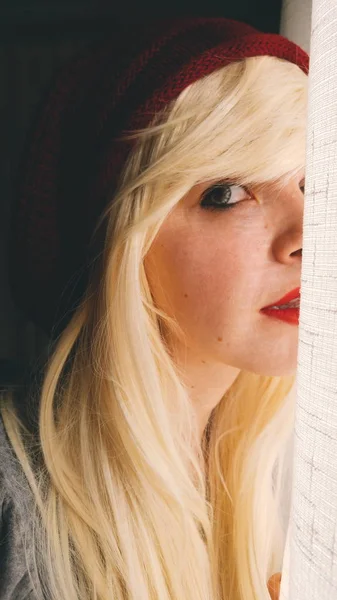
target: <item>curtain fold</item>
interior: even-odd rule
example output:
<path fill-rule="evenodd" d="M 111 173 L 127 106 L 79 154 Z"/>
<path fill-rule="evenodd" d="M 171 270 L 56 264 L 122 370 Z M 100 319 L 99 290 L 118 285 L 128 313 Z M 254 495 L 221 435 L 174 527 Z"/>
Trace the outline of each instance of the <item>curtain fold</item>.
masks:
<path fill-rule="evenodd" d="M 280 600 L 337 600 L 337 4 L 336 0 L 313 0 L 311 21 L 309 95 L 304 216 L 303 229 L 303 256 L 301 282 L 301 308 L 300 313 L 296 408 L 291 511 L 282 576 Z M 307 2 L 300 0 L 296 2 L 285 2 L 282 18 L 282 33 L 308 50 L 309 30 L 304 37 L 303 23 L 308 22 Z M 294 18 L 300 24 L 297 37 Z"/>

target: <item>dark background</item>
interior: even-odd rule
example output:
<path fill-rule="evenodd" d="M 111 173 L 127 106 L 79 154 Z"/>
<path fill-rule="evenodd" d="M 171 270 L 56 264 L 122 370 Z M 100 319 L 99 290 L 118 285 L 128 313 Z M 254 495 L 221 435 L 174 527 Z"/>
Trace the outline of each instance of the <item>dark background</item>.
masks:
<path fill-rule="evenodd" d="M 118 2 L 103 0 L 0 0 L 0 184 L 1 188 L 0 211 L 0 277 L 2 283 L 0 289 L 0 384 L 17 377 L 22 365 L 31 364 L 46 345 L 47 341 L 43 333 L 26 319 L 18 307 L 14 305 L 7 281 L 7 251 L 8 229 L 13 191 L 13 182 L 28 127 L 41 97 L 57 69 L 71 56 L 93 41 L 110 34 L 119 24 L 138 23 L 140 27 L 147 21 L 164 17 L 195 16 L 215 17 L 220 16 L 244 21 L 266 32 L 279 32 L 282 0 L 165 0 L 122 0 Z"/>
<path fill-rule="evenodd" d="M 116 2 L 109 0 L 2 0 L 0 11 L 1 19 L 0 29 L 2 41 L 24 36 L 36 36 L 43 37 L 51 34 L 58 36 L 72 35 L 80 33 L 91 32 L 95 29 L 100 30 L 108 30 L 112 23 L 142 22 L 155 19 L 163 16 L 222 16 L 245 21 L 266 31 L 278 32 L 279 28 L 281 5 L 281 0 L 193 0 L 165 0 L 123 0 Z"/>

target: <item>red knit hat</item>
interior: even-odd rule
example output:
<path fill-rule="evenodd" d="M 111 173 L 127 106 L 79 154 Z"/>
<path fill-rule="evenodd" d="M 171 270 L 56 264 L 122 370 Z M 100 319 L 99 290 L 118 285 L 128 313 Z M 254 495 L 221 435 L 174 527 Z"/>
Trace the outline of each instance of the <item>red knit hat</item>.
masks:
<path fill-rule="evenodd" d="M 14 300 L 27 316 L 53 336 L 57 335 L 69 320 L 86 286 L 90 256 L 90 239 L 98 218 L 113 194 L 120 173 L 133 144 L 117 140 L 125 131 L 147 126 L 155 114 L 175 98 L 191 83 L 232 62 L 252 56 L 269 55 L 285 59 L 297 65 L 308 74 L 309 57 L 301 48 L 280 35 L 261 33 L 249 25 L 222 18 L 183 18 L 142 26 L 130 26 L 112 39 L 100 44 L 69 64 L 61 71 L 33 130 L 23 160 L 12 215 L 9 276 Z"/>

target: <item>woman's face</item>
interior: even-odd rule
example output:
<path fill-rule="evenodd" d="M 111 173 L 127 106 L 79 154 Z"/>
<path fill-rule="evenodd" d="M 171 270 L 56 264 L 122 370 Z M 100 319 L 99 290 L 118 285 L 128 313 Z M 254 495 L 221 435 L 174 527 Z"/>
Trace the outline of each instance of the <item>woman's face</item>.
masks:
<path fill-rule="evenodd" d="M 289 180 L 270 184 L 262 188 L 247 190 L 229 183 L 213 188 L 215 182 L 207 182 L 194 186 L 174 209 L 164 222 L 146 257 L 145 267 L 156 305 L 176 318 L 184 333 L 184 341 L 175 340 L 204 363 L 219 363 L 265 375 L 288 375 L 297 371 L 298 326 L 266 316 L 259 311 L 264 307 L 273 304 L 293 289 L 300 286 L 303 212 L 303 173 Z M 220 208 L 227 204 L 228 208 Z"/>

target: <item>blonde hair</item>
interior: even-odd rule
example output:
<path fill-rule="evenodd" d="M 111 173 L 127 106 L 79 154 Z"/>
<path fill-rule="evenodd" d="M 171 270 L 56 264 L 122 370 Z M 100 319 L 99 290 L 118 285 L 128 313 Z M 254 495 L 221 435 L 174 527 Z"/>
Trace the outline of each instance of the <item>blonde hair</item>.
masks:
<path fill-rule="evenodd" d="M 119 186 L 101 220 L 107 224 L 103 253 L 94 265 L 87 291 L 72 319 L 58 339 L 48 362 L 40 391 L 39 436 L 43 465 L 34 468 L 24 442 L 25 437 L 8 393 L 1 412 L 10 439 L 34 493 L 34 565 L 39 578 L 32 576 L 38 597 L 59 600 L 269 600 L 267 581 L 271 574 L 281 570 L 285 536 L 281 515 L 286 451 L 293 430 L 294 402 L 291 393 L 295 377 L 270 377 L 243 371 L 215 408 L 200 443 L 189 399 L 161 333 L 163 325 L 176 328 L 176 324 L 154 305 L 144 269 L 144 258 L 165 216 L 193 185 L 206 180 L 228 177 L 244 185 L 259 184 L 298 172 L 305 164 L 306 77 L 299 67 L 283 60 L 266 56 L 251 58 L 228 65 L 189 86 L 146 130 L 130 134 L 136 141 L 120 179 Z"/>

